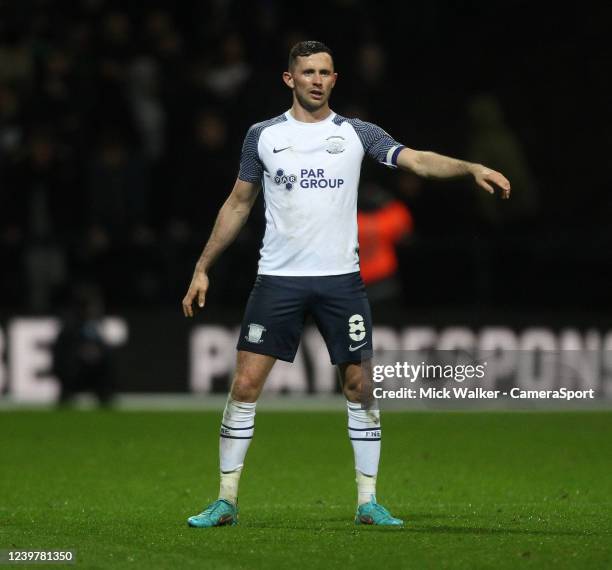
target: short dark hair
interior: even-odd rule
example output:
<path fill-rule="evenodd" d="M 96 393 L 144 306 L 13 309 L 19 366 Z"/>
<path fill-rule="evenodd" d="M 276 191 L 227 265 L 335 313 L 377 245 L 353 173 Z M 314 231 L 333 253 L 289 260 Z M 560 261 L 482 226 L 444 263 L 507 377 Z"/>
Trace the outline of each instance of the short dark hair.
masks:
<path fill-rule="evenodd" d="M 310 41 L 302 41 L 294 45 L 290 51 L 288 63 L 288 69 L 290 70 L 294 67 L 298 57 L 306 57 L 318 53 L 328 53 L 333 61 L 333 54 L 330 48 L 321 42 L 309 40 Z"/>

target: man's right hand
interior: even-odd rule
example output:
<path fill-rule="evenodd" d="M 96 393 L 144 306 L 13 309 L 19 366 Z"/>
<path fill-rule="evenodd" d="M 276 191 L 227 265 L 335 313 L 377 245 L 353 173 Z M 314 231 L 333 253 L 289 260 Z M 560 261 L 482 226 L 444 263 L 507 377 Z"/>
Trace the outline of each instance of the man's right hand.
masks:
<path fill-rule="evenodd" d="M 193 317 L 194 315 L 193 302 L 197 300 L 198 307 L 203 309 L 205 302 L 205 298 L 207 290 L 209 286 L 209 279 L 205 272 L 196 270 L 194 273 L 192 280 L 186 295 L 182 302 L 183 311 L 185 317 Z"/>

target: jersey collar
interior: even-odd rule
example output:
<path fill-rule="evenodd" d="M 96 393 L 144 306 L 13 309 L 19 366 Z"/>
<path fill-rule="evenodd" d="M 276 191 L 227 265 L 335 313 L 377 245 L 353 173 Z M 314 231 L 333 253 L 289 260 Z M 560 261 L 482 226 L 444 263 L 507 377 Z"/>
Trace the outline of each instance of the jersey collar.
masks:
<path fill-rule="evenodd" d="M 295 119 L 291 113 L 291 109 L 285 112 L 285 116 L 289 122 L 296 125 L 305 127 L 310 128 L 328 124 L 331 123 L 336 116 L 336 113 L 330 110 L 330 114 L 324 119 L 313 123 L 308 122 L 303 122 Z"/>

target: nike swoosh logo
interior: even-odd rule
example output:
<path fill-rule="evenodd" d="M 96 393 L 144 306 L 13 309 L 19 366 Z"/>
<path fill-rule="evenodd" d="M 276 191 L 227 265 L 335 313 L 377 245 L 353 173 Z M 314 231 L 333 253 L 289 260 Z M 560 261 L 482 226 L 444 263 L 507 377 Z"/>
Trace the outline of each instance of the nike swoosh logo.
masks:
<path fill-rule="evenodd" d="M 353 352 L 366 345 L 367 343 L 367 341 L 363 343 L 355 347 L 354 347 L 351 345 L 349 345 L 349 351 Z"/>
<path fill-rule="evenodd" d="M 288 149 L 292 147 L 290 146 L 279 149 L 273 148 L 273 153 L 278 153 Z"/>

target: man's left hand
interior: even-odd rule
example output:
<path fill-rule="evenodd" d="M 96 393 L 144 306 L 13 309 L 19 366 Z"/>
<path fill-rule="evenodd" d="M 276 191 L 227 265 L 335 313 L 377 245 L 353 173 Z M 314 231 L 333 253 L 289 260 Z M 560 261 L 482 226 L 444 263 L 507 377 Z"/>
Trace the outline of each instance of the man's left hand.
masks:
<path fill-rule="evenodd" d="M 471 170 L 475 180 L 478 185 L 489 193 L 494 194 L 495 190 L 493 184 L 501 189 L 503 199 L 507 199 L 510 197 L 511 187 L 510 183 L 501 173 L 481 165 L 475 164 Z"/>

